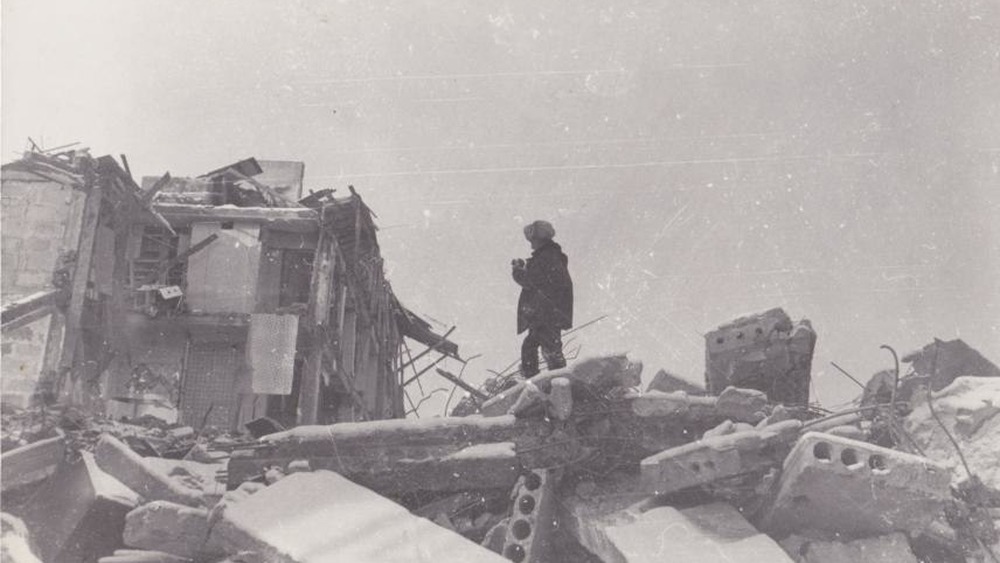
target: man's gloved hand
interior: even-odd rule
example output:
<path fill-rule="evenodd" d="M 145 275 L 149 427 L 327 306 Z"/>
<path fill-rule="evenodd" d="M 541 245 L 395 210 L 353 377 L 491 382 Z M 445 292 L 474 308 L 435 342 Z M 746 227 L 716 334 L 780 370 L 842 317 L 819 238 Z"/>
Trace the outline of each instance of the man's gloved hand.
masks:
<path fill-rule="evenodd" d="M 526 267 L 526 264 L 524 259 L 515 259 L 511 261 L 511 266 L 516 269 L 522 269 Z"/>

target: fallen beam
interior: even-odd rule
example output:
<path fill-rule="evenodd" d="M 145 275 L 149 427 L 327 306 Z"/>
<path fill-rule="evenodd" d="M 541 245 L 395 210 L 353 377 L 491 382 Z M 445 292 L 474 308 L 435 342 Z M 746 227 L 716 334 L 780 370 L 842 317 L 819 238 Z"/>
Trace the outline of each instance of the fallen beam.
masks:
<path fill-rule="evenodd" d="M 257 223 L 280 230 L 298 232 L 313 232 L 319 229 L 319 216 L 316 210 L 305 208 L 245 208 L 226 206 L 215 206 L 180 204 L 154 203 L 151 207 L 176 227 L 196 222 L 226 222 L 233 221 Z"/>
<path fill-rule="evenodd" d="M 56 304 L 60 295 L 63 290 L 59 289 L 38 292 L 23 298 L 3 305 L 0 314 L 0 323 L 6 325 L 19 319 L 39 309 Z"/>
<path fill-rule="evenodd" d="M 383 493 L 426 490 L 447 491 L 510 486 L 514 468 L 531 469 L 567 465 L 601 471 L 627 464 L 637 464 L 645 457 L 692 441 L 728 418 L 702 398 L 689 398 L 686 407 L 681 397 L 670 397 L 671 410 L 650 409 L 648 401 L 640 408 L 636 398 L 591 405 L 575 405 L 568 421 L 544 417 L 520 418 L 510 415 L 491 417 L 458 417 L 418 420 L 390 420 L 301 427 L 263 437 L 256 446 L 235 452 L 229 462 L 228 481 L 230 489 L 262 473 L 267 466 L 286 466 L 305 459 L 311 467 L 333 470 Z M 477 447 L 497 448 L 498 443 L 511 443 L 506 454 L 494 449 L 493 461 L 479 464 L 483 457 L 475 454 Z"/>
<path fill-rule="evenodd" d="M 489 399 L 489 396 L 474 387 L 451 373 L 439 368 L 436 369 L 438 374 L 462 389 L 468 392 L 476 398 L 484 401 Z"/>
<path fill-rule="evenodd" d="M 202 250 L 217 240 L 220 236 L 216 233 L 215 232 L 189 248 L 185 251 L 173 258 L 165 262 L 158 267 L 157 277 L 167 272 L 175 266 L 188 260 L 193 255 Z"/>

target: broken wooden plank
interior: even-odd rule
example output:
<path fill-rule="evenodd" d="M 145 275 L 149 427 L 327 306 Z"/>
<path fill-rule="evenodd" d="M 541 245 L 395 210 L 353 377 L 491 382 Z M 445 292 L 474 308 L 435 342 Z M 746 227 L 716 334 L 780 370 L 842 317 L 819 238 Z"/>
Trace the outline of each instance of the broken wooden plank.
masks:
<path fill-rule="evenodd" d="M 191 256 L 207 247 L 219 238 L 218 233 L 214 233 L 192 246 L 182 253 L 171 259 L 166 261 L 157 268 L 157 277 L 161 276 L 175 266 L 188 260 Z"/>
<path fill-rule="evenodd" d="M 172 179 L 170 173 L 166 172 L 163 176 L 158 179 L 152 186 L 141 194 L 140 199 L 140 203 L 144 208 L 149 206 L 157 194 L 170 183 Z"/>
<path fill-rule="evenodd" d="M 442 369 L 438 368 L 436 370 L 438 374 L 459 387 L 468 392 L 481 401 L 485 401 L 489 399 L 489 396 L 456 376 Z"/>
<path fill-rule="evenodd" d="M 71 285 L 69 306 L 67 312 L 67 320 L 60 366 L 67 369 L 72 367 L 76 348 L 82 328 L 81 323 L 94 252 L 104 189 L 99 183 L 93 183 L 86 197 L 74 272 Z"/>
<path fill-rule="evenodd" d="M 324 349 L 328 344 L 324 328 L 329 322 L 329 300 L 333 279 L 335 259 L 335 241 L 330 233 L 322 232 L 314 256 L 307 318 L 307 328 L 309 336 L 310 347 L 302 375 L 299 397 L 298 424 L 314 424 L 318 422 L 322 378 Z"/>
<path fill-rule="evenodd" d="M 0 323 L 6 325 L 16 320 L 37 310 L 57 303 L 59 295 L 64 291 L 60 289 L 54 289 L 45 291 L 37 292 L 26 297 L 3 305 L 0 314 Z"/>
<path fill-rule="evenodd" d="M 411 365 L 417 360 L 434 351 L 448 343 L 447 338 L 457 328 L 453 326 L 443 335 L 439 338 L 438 342 L 428 348 L 410 359 L 397 370 L 401 372 Z"/>

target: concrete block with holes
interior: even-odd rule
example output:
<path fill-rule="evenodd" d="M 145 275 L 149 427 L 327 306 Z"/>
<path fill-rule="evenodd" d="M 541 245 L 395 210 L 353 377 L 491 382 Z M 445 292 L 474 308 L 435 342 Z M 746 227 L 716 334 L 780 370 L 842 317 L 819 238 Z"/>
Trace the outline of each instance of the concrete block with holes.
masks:
<path fill-rule="evenodd" d="M 817 337 L 808 320 L 792 321 L 783 309 L 775 308 L 760 314 L 738 318 L 706 334 L 706 389 L 715 396 L 728 386 L 761 390 L 767 394 L 770 401 L 791 404 L 807 404 L 809 399 L 812 357 Z"/>
<path fill-rule="evenodd" d="M 949 486 L 950 474 L 944 466 L 925 458 L 830 434 L 811 432 L 801 438 L 786 459 L 777 493 L 763 514 L 759 527 L 771 534 L 780 537 L 798 530 L 824 530 L 838 532 L 843 537 L 863 537 L 900 531 L 916 533 L 943 519 L 945 509 L 951 501 Z"/>
<path fill-rule="evenodd" d="M 514 499 L 502 554 L 508 559 L 517 563 L 529 563 L 547 561 L 547 553 L 551 546 L 551 536 L 555 522 L 555 502 L 557 481 L 557 471 L 549 470 L 535 470 L 519 478 L 514 490 Z"/>
<path fill-rule="evenodd" d="M 763 428 L 712 437 L 666 450 L 643 460 L 640 466 L 641 480 L 644 490 L 652 494 L 663 494 L 678 491 L 689 487 L 711 483 L 723 479 L 779 466 L 790 448 L 803 423 L 797 420 L 786 420 Z"/>

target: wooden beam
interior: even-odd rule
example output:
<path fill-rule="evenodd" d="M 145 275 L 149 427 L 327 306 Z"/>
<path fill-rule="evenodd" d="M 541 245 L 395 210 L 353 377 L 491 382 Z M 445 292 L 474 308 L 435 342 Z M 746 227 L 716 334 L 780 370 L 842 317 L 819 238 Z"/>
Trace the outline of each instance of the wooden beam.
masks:
<path fill-rule="evenodd" d="M 487 401 L 490 397 L 456 376 L 442 369 L 438 368 L 435 370 L 438 374 L 474 396 L 481 401 Z"/>
<path fill-rule="evenodd" d="M 457 328 L 453 326 L 440 338 L 439 342 L 423 351 L 414 357 L 410 358 L 408 362 L 398 368 L 400 372 L 404 370 L 411 365 L 417 360 L 430 353 L 447 343 L 447 337 Z M 446 356 L 449 354 L 441 352 Z"/>
<path fill-rule="evenodd" d="M 217 240 L 220 236 L 216 233 L 214 233 L 190 247 L 184 252 L 160 265 L 157 271 L 157 277 L 167 272 L 176 265 L 186 261 L 194 254 L 202 250 Z"/>
<path fill-rule="evenodd" d="M 316 210 L 305 208 L 257 208 L 217 207 L 197 205 L 161 203 L 154 203 L 151 207 L 155 210 L 174 226 L 180 226 L 202 222 L 249 222 L 275 229 L 296 232 L 316 232 L 319 227 L 319 216 Z"/>
<path fill-rule="evenodd" d="M 66 327 L 60 368 L 72 368 L 76 347 L 80 337 L 81 322 L 96 240 L 104 187 L 94 182 L 87 194 L 81 224 L 81 229 L 74 273 L 71 284 L 70 300 L 67 312 Z"/>
<path fill-rule="evenodd" d="M 431 364 L 416 372 L 414 376 L 403 382 L 404 388 L 415 381 L 419 381 L 419 378 L 442 361 L 448 357 L 444 355 L 442 355 L 430 363 Z"/>
<path fill-rule="evenodd" d="M 52 290 L 38 292 L 22 299 L 3 305 L 0 314 L 0 322 L 5 326 L 14 321 L 39 309 L 55 304 L 58 296 L 64 291 L 56 288 Z"/>
<path fill-rule="evenodd" d="M 140 197 L 140 201 L 143 207 L 148 207 L 152 202 L 154 197 L 164 188 L 168 185 L 172 179 L 170 173 L 166 172 L 163 176 L 156 181 L 150 188 L 142 193 Z"/>
<path fill-rule="evenodd" d="M 306 319 L 310 347 L 301 378 L 297 418 L 300 425 L 314 424 L 318 422 L 323 366 L 323 353 L 327 345 L 324 328 L 329 322 L 329 296 L 333 279 L 335 260 L 334 248 L 331 244 L 332 234 L 324 232 L 320 236 L 314 256 L 308 311 Z"/>
<path fill-rule="evenodd" d="M 176 236 L 176 232 L 170 222 L 160 214 L 148 203 L 143 203 L 137 190 L 139 189 L 131 179 L 126 177 L 125 179 L 118 176 L 113 176 L 113 182 L 120 190 L 126 194 L 128 209 L 121 212 L 137 215 L 144 210 L 152 221 L 165 229 L 172 235 Z M 133 221 L 135 217 L 132 217 L 128 220 Z"/>
<path fill-rule="evenodd" d="M 120 156 L 124 170 L 129 177 L 132 177 L 130 166 L 126 156 L 123 152 Z"/>

